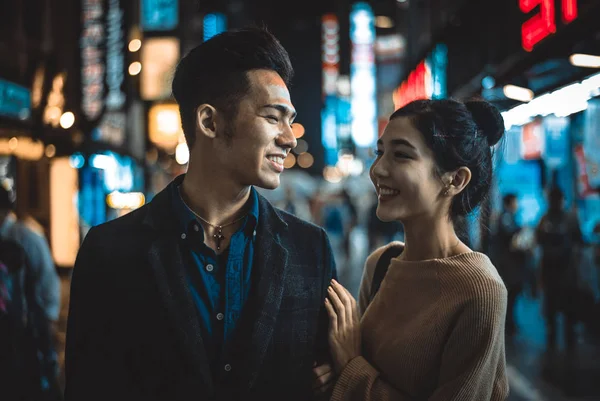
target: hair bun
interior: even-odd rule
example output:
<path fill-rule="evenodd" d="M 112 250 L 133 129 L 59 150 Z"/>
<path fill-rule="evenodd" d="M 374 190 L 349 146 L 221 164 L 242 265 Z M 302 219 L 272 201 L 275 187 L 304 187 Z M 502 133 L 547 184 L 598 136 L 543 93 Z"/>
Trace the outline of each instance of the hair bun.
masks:
<path fill-rule="evenodd" d="M 505 131 L 504 120 L 499 110 L 489 102 L 481 100 L 474 100 L 465 102 L 465 105 L 472 115 L 474 120 L 478 127 L 486 137 L 489 145 L 492 146 L 499 142 Z"/>

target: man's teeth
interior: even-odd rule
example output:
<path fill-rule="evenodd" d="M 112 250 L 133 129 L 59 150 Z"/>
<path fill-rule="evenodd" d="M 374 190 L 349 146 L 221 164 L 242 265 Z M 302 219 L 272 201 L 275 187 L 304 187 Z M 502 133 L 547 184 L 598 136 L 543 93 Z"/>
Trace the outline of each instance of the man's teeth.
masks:
<path fill-rule="evenodd" d="M 267 158 L 272 161 L 278 164 L 283 164 L 284 162 L 284 158 L 277 156 L 268 156 Z"/>
<path fill-rule="evenodd" d="M 379 191 L 380 195 L 390 196 L 392 195 L 396 195 L 400 192 L 399 191 L 387 188 L 380 188 Z"/>

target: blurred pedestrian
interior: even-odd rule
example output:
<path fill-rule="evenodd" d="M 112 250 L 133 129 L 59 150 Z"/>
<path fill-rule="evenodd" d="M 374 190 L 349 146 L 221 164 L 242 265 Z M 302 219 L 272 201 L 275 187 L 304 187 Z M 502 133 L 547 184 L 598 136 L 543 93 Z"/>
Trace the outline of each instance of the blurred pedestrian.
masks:
<path fill-rule="evenodd" d="M 307 400 L 328 390 L 327 385 L 313 389 L 313 364 L 323 365 L 329 358 L 327 339 L 327 315 L 322 304 L 330 280 L 335 276 L 335 263 L 325 230 L 273 207 L 254 187 L 277 189 L 286 156 L 297 144 L 291 127 L 296 115 L 288 89 L 293 73 L 288 54 L 275 37 L 264 29 L 249 28 L 224 32 L 192 49 L 178 64 L 172 84 L 190 154 L 187 173 L 176 178 L 148 204 L 127 215 L 91 229 L 81 247 L 73 273 L 66 350 L 66 398 L 71 401 L 140 400 Z M 319 372 L 321 377 L 331 377 L 327 363 Z"/>
<path fill-rule="evenodd" d="M 578 281 L 576 261 L 577 246 L 583 245 L 583 238 L 578 222 L 564 210 L 564 196 L 562 190 L 557 187 L 552 187 L 548 194 L 549 208 L 546 214 L 542 217 L 536 230 L 536 238 L 542 253 L 540 271 L 540 280 L 544 295 L 544 314 L 547 326 L 547 341 L 550 348 L 557 347 L 557 315 L 562 312 L 565 317 L 564 328 L 567 347 L 571 349 L 576 345 L 576 339 L 575 324 L 577 323 L 578 305 Z"/>
<path fill-rule="evenodd" d="M 357 227 L 358 223 L 358 214 L 357 209 L 351 196 L 347 189 L 341 189 L 340 195 L 343 207 L 346 212 L 344 228 L 343 239 L 343 245 L 344 255 L 346 260 L 350 260 L 352 257 L 352 252 L 351 239 L 353 231 Z"/>
<path fill-rule="evenodd" d="M 507 313 L 506 320 L 506 333 L 509 335 L 514 335 L 517 329 L 515 321 L 515 307 L 517 298 L 524 288 L 527 276 L 526 264 L 527 260 L 527 254 L 526 250 L 520 249 L 517 244 L 518 236 L 522 229 L 517 221 L 518 205 L 518 201 L 517 196 L 511 193 L 505 195 L 502 200 L 503 208 L 498 220 L 496 227 L 496 232 L 494 236 L 495 256 L 494 260 L 508 291 Z"/>
<path fill-rule="evenodd" d="M 24 336 L 19 343 L 20 360 L 25 368 L 27 377 L 36 377 L 34 384 L 29 378 L 25 380 L 34 389 L 28 389 L 28 393 L 33 393 L 36 400 L 54 400 L 62 398 L 58 383 L 59 369 L 57 353 L 55 348 L 56 328 L 60 310 L 60 282 L 46 238 L 18 220 L 14 214 L 11 193 L 0 185 L 0 236 L 3 241 L 12 241 L 20 247 L 24 256 L 20 269 L 15 261 L 20 259 L 19 250 L 4 244 L 0 260 L 12 260 L 13 272 L 13 303 L 18 306 L 18 311 L 24 324 L 22 328 L 14 328 Z"/>
<path fill-rule="evenodd" d="M 504 124 L 498 109 L 485 101 L 423 100 L 410 103 L 394 113 L 377 144 L 378 155 L 370 171 L 379 196 L 377 215 L 384 221 L 402 221 L 405 231 L 405 243 L 392 243 L 375 251 L 367 260 L 357 305 L 348 291 L 336 282 L 332 284 L 326 304 L 330 317 L 330 343 L 335 369 L 339 376 L 331 400 L 505 400 L 508 395 L 503 327 L 505 319 L 507 291 L 495 268 L 486 255 L 471 251 L 458 237 L 454 227 L 455 217 L 466 215 L 479 205 L 488 193 L 492 175 L 492 157 L 490 147 L 496 144 L 504 134 Z"/>

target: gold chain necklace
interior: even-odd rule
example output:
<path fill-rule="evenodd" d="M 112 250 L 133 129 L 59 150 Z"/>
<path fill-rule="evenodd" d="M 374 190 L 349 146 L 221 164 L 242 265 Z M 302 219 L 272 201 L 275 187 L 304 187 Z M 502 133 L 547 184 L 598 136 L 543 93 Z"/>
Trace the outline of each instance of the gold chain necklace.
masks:
<path fill-rule="evenodd" d="M 222 233 L 223 228 L 230 226 L 242 220 L 246 217 L 248 213 L 245 214 L 239 218 L 231 222 L 224 224 L 220 225 L 216 225 L 211 223 L 196 213 L 185 201 L 181 195 L 181 193 L 178 186 L 179 195 L 182 201 L 187 208 L 200 220 L 216 230 L 218 232 L 212 235 L 215 241 L 217 246 L 217 250 L 221 250 L 221 243 L 226 237 Z"/>

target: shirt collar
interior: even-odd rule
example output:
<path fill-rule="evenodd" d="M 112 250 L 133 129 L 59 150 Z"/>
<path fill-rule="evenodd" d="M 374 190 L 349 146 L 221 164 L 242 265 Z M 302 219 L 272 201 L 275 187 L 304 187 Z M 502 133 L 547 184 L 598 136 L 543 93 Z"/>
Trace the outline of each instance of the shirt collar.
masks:
<path fill-rule="evenodd" d="M 171 199 L 171 203 L 176 219 L 176 223 L 180 233 L 187 233 L 192 224 L 198 220 L 196 216 L 185 203 L 181 197 L 180 188 L 181 183 L 174 181 L 168 185 L 170 185 L 169 191 Z M 258 193 L 254 187 L 251 187 L 250 190 L 248 214 L 241 229 L 247 233 L 251 233 L 255 230 L 258 223 L 259 215 L 259 208 Z"/>

